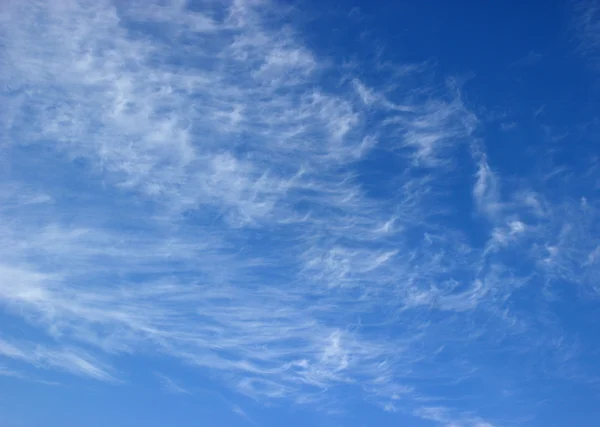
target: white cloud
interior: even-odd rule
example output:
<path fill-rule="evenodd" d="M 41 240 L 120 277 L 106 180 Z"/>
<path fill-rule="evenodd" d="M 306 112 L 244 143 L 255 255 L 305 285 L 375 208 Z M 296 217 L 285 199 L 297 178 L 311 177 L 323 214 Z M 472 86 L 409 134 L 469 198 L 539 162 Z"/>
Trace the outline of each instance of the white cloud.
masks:
<path fill-rule="evenodd" d="M 161 373 L 155 372 L 154 374 L 160 382 L 162 387 L 166 392 L 174 394 L 192 394 L 188 390 L 180 385 L 171 378 Z"/>
<path fill-rule="evenodd" d="M 493 427 L 495 426 L 474 416 L 466 416 L 453 413 L 453 411 L 445 407 L 426 406 L 420 408 L 415 411 L 415 414 L 420 417 L 427 420 L 435 421 L 446 427 Z"/>
<path fill-rule="evenodd" d="M 572 3 L 573 10 L 572 17 L 572 29 L 578 42 L 577 50 L 583 55 L 593 61 L 597 61 L 597 55 L 600 48 L 600 6 L 596 0 L 581 0 Z"/>
<path fill-rule="evenodd" d="M 593 264 L 599 261 L 600 259 L 600 246 L 596 246 L 596 248 L 592 251 L 589 254 L 587 258 L 587 263 L 589 264 Z"/>
<path fill-rule="evenodd" d="M 523 366 L 489 367 L 480 355 L 532 349 L 519 333 L 540 333 L 539 346 L 546 346 L 558 329 L 548 332 L 512 303 L 512 296 L 534 276 L 570 278 L 583 285 L 599 275 L 589 261 L 597 244 L 581 243 L 595 225 L 596 204 L 590 199 L 582 210 L 579 201 L 556 202 L 525 185 L 512 187 L 489 162 L 484 145 L 473 137 L 478 123 L 454 81 L 406 89 L 397 81 L 369 82 L 345 75 L 311 51 L 294 30 L 275 21 L 262 2 L 213 3 L 201 12 L 189 10 L 182 1 L 160 6 L 68 1 L 13 3 L 3 10 L 1 78 L 11 84 L 1 95 L 2 153 L 15 165 L 0 183 L 0 304 L 4 313 L 22 320 L 44 337 L 38 343 L 9 331 L 0 343 L 1 356 L 17 363 L 69 372 L 103 381 L 116 381 L 120 374 L 100 361 L 157 353 L 194 367 L 206 368 L 229 387 L 260 402 L 283 399 L 333 410 L 346 387 L 385 410 L 409 413 L 450 426 L 480 427 L 492 425 L 466 410 L 435 406 L 444 400 L 427 389 L 438 385 L 454 393 L 456 384 L 473 377 L 481 365 L 493 371 L 490 382 L 524 373 Z M 469 194 L 490 223 L 482 227 L 471 216 L 471 209 L 448 201 Z M 393 77 L 426 81 L 427 67 L 399 66 Z M 162 374 L 155 374 L 165 389 L 178 394 L 193 390 Z M 475 177 L 462 176 L 461 153 L 471 148 Z M 383 158 L 391 164 L 384 171 L 363 165 Z M 339 86 L 322 83 L 326 73 L 339 77 Z M 530 264 L 515 270 L 511 253 Z"/>
<path fill-rule="evenodd" d="M 490 167 L 487 160 L 487 156 L 479 148 L 473 149 L 473 155 L 477 165 L 477 171 L 475 177 L 475 182 L 473 190 L 473 195 L 476 205 L 481 212 L 492 217 L 498 214 L 501 207 L 499 191 L 499 186 L 496 175 Z"/>
<path fill-rule="evenodd" d="M 69 348 L 64 348 L 56 350 L 42 346 L 19 342 L 10 342 L 0 338 L 0 356 L 28 363 L 45 368 L 54 369 L 58 369 L 69 373 L 98 380 L 111 382 L 115 381 L 109 370 L 84 352 Z"/>

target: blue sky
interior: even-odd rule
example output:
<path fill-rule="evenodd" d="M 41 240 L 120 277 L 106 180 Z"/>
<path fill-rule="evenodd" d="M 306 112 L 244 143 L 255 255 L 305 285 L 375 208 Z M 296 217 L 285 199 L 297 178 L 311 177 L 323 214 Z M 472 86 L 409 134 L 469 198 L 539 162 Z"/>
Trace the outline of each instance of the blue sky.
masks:
<path fill-rule="evenodd" d="M 7 1 L 0 8 L 0 423 L 3 427 L 56 426 L 396 426 L 417 427 L 596 426 L 600 417 L 599 313 L 600 245 L 600 121 L 600 5 L 597 1 L 503 2 L 482 1 L 378 2 L 356 1 L 143 1 Z"/>

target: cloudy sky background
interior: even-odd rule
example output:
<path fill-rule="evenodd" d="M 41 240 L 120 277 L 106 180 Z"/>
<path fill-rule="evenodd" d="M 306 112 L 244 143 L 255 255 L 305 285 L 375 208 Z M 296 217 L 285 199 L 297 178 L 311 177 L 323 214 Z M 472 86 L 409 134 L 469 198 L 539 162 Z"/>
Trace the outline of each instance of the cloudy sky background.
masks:
<path fill-rule="evenodd" d="M 598 318 L 600 263 L 600 182 L 598 98 L 600 71 L 600 4 L 594 1 L 554 2 L 547 8 L 532 0 L 510 8 L 476 1 L 378 4 L 356 2 L 180 1 L 116 1 L 4 1 L 0 9 L 0 423 L 4 426 L 246 426 L 407 426 L 411 427 L 594 426 L 600 417 Z"/>

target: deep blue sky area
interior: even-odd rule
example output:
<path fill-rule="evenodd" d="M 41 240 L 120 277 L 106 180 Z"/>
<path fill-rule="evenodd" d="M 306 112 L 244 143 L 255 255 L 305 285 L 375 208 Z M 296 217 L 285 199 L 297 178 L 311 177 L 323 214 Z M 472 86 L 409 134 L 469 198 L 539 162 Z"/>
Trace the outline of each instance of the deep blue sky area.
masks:
<path fill-rule="evenodd" d="M 372 1 L 174 0 L 142 2 L 101 0 L 7 1 L 0 9 L 0 427 L 161 426 L 470 427 L 596 427 L 600 419 L 600 346 L 597 339 L 600 315 L 600 121 L 600 3 L 596 0 L 532 1 Z"/>

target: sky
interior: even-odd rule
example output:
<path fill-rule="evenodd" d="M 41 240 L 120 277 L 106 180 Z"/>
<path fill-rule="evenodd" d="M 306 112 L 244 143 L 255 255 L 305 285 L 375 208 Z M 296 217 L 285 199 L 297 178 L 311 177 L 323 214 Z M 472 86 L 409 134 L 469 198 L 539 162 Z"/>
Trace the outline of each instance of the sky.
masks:
<path fill-rule="evenodd" d="M 593 0 L 501 1 L 231 0 L 4 0 L 0 6 L 0 419 L 1 427 L 260 426 L 428 427 L 597 426 L 600 419 L 600 143 L 600 2 Z"/>

